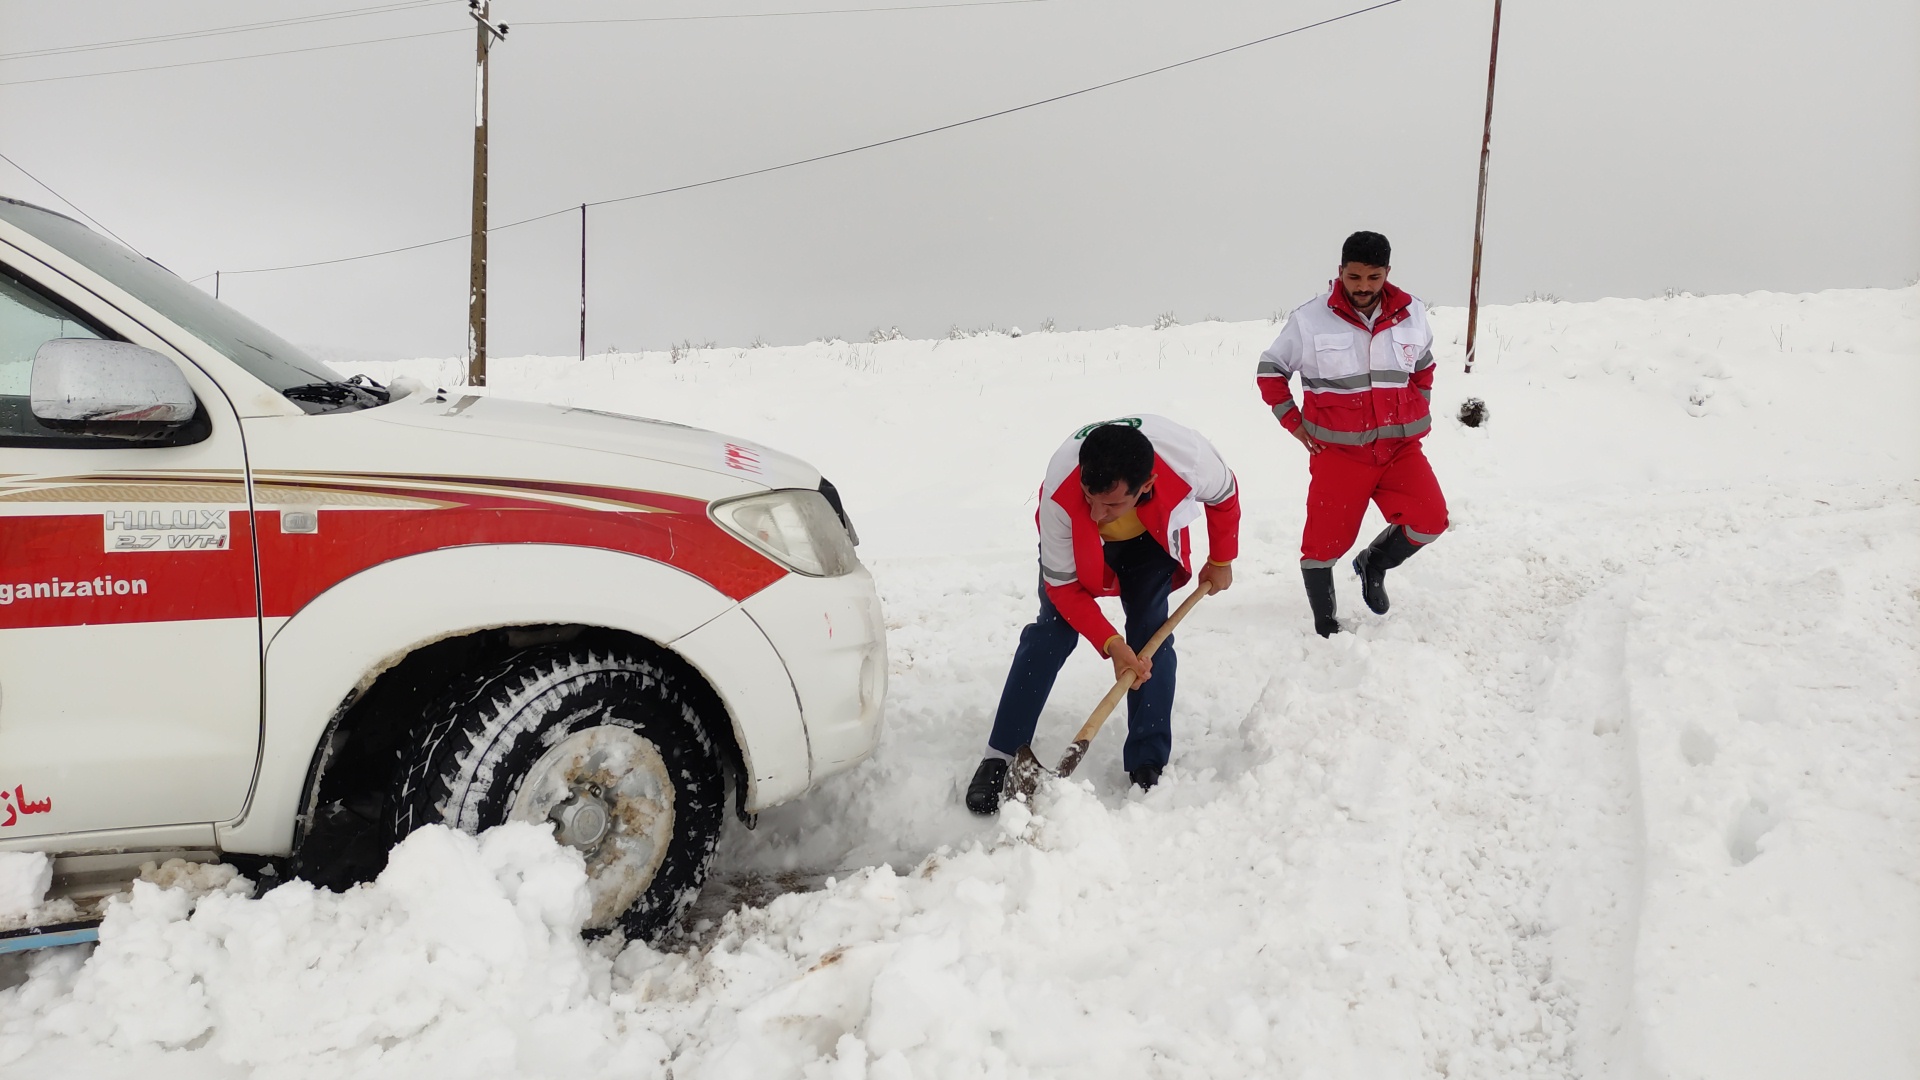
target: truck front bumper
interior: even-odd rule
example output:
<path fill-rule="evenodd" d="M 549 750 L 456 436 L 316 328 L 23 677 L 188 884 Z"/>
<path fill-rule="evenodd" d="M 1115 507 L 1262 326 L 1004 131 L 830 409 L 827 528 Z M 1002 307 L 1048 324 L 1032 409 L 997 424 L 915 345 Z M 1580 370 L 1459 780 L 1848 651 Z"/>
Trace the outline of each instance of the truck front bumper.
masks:
<path fill-rule="evenodd" d="M 884 620 L 873 578 L 863 566 L 851 573 L 830 579 L 791 574 L 741 604 L 781 657 L 800 703 L 810 751 L 812 784 L 850 767 L 869 756 L 878 742 L 888 673 Z"/>

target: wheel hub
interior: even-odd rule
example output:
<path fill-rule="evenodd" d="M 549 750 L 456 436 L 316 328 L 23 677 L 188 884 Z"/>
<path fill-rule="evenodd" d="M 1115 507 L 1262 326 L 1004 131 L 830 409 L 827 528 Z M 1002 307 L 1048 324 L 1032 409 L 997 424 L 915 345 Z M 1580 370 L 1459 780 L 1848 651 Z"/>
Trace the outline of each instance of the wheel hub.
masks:
<path fill-rule="evenodd" d="M 588 785 L 557 805 L 549 812 L 548 817 L 555 825 L 555 838 L 561 843 L 591 854 L 611 830 L 612 816 L 607 806 L 599 797 L 598 785 Z"/>
<path fill-rule="evenodd" d="M 664 860 L 675 833 L 675 789 L 665 761 L 656 745 L 638 732 L 622 726 L 607 725 L 577 729 L 556 741 L 528 770 L 513 801 L 508 820 L 552 824 L 557 842 L 579 849 L 584 857 L 592 908 L 585 925 L 587 929 L 608 929 L 647 891 Z"/>

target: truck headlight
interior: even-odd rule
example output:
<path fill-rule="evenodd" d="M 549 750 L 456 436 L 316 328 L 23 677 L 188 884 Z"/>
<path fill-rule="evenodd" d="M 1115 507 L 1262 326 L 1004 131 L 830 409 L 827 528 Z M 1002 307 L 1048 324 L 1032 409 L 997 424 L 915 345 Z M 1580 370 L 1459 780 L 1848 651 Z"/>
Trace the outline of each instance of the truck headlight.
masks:
<path fill-rule="evenodd" d="M 709 516 L 722 528 L 789 569 L 811 576 L 832 577 L 848 574 L 859 564 L 849 533 L 827 498 L 818 490 L 784 489 L 709 504 Z"/>

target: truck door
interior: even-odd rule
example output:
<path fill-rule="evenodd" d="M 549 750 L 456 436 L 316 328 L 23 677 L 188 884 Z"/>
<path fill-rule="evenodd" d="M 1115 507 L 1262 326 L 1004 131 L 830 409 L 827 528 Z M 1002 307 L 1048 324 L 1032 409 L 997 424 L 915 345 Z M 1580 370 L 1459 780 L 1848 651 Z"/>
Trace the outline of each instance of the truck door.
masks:
<path fill-rule="evenodd" d="M 54 271 L 0 244 L 0 849 L 37 836 L 34 847 L 68 850 L 125 845 L 127 839 L 108 830 L 216 822 L 241 813 L 252 782 L 259 736 L 260 632 L 244 453 L 236 413 L 215 383 L 149 331 Z M 49 338 L 122 339 L 157 351 L 177 366 L 199 401 L 195 421 L 157 441 L 138 441 L 91 426 L 40 422 L 28 405 L 34 355 Z"/>

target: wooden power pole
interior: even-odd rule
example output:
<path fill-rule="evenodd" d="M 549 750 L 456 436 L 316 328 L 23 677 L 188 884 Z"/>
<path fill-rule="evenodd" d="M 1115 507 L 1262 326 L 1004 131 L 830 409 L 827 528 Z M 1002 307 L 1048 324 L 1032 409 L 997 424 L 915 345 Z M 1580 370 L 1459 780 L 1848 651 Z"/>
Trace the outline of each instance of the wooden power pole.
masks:
<path fill-rule="evenodd" d="M 583 203 L 580 208 L 581 218 L 580 272 L 581 296 L 579 346 L 580 361 L 584 362 L 586 347 L 587 294 L 587 205 Z"/>
<path fill-rule="evenodd" d="M 1478 307 L 1480 288 L 1484 226 L 1490 153 L 1490 135 L 1493 110 L 1501 9 L 1501 0 L 1494 1 L 1488 84 L 1480 163 L 1466 342 L 1465 372 L 1471 372 L 1475 358 Z"/>
<path fill-rule="evenodd" d="M 489 54 L 493 43 L 505 38 L 508 26 L 490 22 L 491 0 L 469 0 L 470 13 L 476 22 L 476 88 L 471 225 L 468 382 L 474 386 L 485 386 L 486 378 L 487 257 L 488 111 Z"/>

